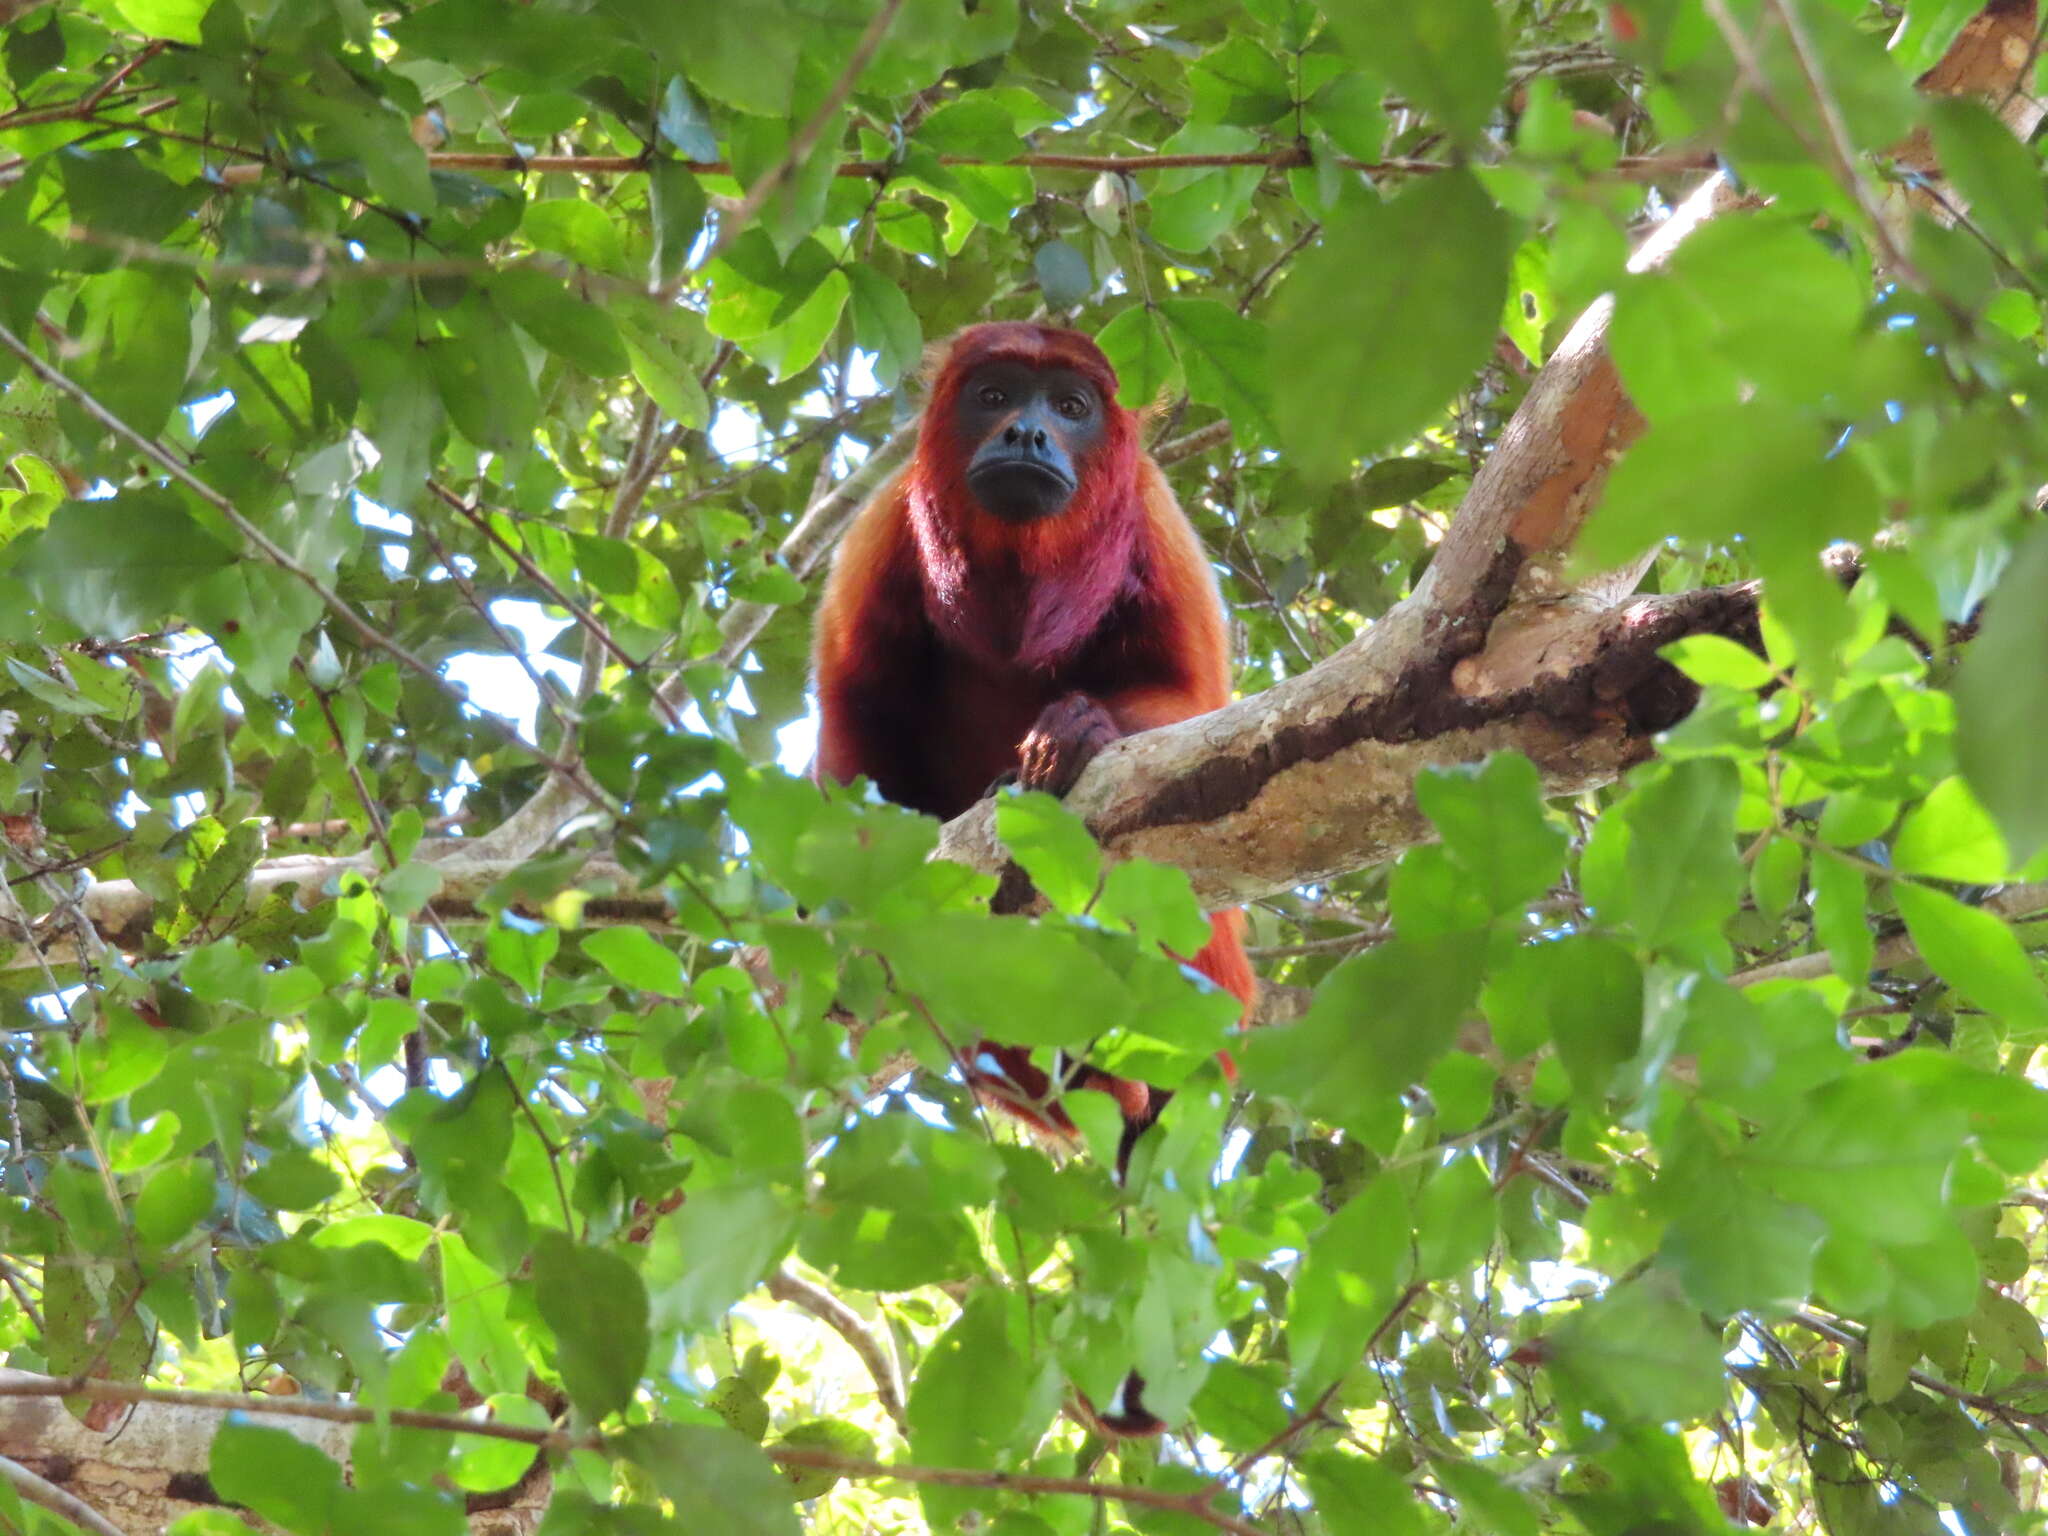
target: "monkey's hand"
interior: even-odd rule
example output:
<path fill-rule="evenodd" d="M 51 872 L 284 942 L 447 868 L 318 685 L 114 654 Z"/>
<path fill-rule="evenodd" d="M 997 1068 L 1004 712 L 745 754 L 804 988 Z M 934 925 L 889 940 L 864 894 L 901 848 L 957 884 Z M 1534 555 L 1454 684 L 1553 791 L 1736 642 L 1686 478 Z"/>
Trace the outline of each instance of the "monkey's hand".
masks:
<path fill-rule="evenodd" d="M 1102 748 L 1124 734 L 1108 711 L 1092 697 L 1076 691 L 1046 706 L 1019 746 L 1017 783 L 1025 790 L 1043 790 L 1063 797 Z"/>

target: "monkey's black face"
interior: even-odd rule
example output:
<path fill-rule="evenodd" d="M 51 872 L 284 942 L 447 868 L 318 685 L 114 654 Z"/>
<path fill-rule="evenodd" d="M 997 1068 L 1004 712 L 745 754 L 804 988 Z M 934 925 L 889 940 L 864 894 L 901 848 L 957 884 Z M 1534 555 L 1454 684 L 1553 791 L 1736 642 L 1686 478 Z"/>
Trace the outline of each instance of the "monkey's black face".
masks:
<path fill-rule="evenodd" d="M 963 382 L 954 411 L 958 440 L 970 449 L 966 480 L 982 508 L 1008 522 L 1025 523 L 1053 516 L 1065 509 L 1079 485 L 1082 470 L 1104 433 L 1104 409 L 1094 385 L 1082 374 L 1066 368 L 1037 368 L 1017 361 L 994 360 L 974 369 Z"/>

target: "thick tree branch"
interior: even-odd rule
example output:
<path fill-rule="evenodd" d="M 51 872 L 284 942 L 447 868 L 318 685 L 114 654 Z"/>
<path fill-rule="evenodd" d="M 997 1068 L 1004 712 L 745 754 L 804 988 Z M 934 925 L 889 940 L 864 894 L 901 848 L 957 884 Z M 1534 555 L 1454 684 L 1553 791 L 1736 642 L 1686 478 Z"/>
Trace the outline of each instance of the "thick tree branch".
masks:
<path fill-rule="evenodd" d="M 1067 796 L 1114 854 L 1152 857 L 1186 868 L 1206 901 L 1236 902 L 1349 872 L 1389 857 L 1430 834 L 1411 794 L 1416 773 L 1513 748 L 1535 760 L 1553 795 L 1606 784 L 1648 754 L 1650 736 L 1684 715 L 1693 695 L 1654 655 L 1656 647 L 1690 632 L 1744 633 L 1755 622 L 1753 587 L 1608 607 L 1639 579 L 1639 568 L 1571 592 L 1558 572 L 1616 457 L 1643 430 L 1604 345 L 1613 304 L 1605 298 L 1587 311 L 1543 368 L 1475 481 L 1418 589 L 1336 656 L 1272 689 L 1207 716 L 1115 743 Z M 1631 265 L 1638 272 L 1660 266 L 1690 232 L 1742 200 L 1716 175 L 1646 242 Z M 940 852 L 983 868 L 1000 868 L 991 807 L 981 804 L 946 826 Z"/>
<path fill-rule="evenodd" d="M 1561 796 L 1605 785 L 1650 753 L 1652 736 L 1690 709 L 1690 685 L 1654 657 L 1655 648 L 1688 634 L 1747 636 L 1759 592 L 1751 585 L 1626 603 L 1648 561 L 1570 588 L 1562 565 L 1614 462 L 1645 426 L 1623 389 L 1605 344 L 1612 298 L 1593 304 L 1546 363 L 1475 480 L 1418 589 L 1338 654 L 1301 675 L 1209 715 L 1129 738 L 1105 750 L 1067 797 L 1114 856 L 1146 856 L 1185 868 L 1205 901 L 1235 903 L 1354 871 L 1391 856 L 1431 835 L 1411 793 L 1416 773 L 1517 749 L 1536 762 L 1548 793 Z M 2000 0 L 1971 23 L 1922 86 L 1933 92 L 1991 97 L 2013 123 L 2034 55 L 2034 5 Z M 1658 229 L 1629 263 L 1633 272 L 1656 270 L 1703 223 L 1747 201 L 1715 174 Z M 993 872 L 1005 864 L 986 802 L 948 823 L 941 834 L 941 855 Z"/>

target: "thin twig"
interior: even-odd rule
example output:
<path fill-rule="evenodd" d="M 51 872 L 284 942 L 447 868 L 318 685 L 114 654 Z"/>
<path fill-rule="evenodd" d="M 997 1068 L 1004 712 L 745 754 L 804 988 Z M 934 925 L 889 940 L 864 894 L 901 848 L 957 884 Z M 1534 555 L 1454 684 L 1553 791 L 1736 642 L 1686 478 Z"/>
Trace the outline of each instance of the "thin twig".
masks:
<path fill-rule="evenodd" d="M 1925 280 L 1893 240 L 1888 227 L 1856 169 L 1854 151 L 1840 117 L 1819 76 L 1803 38 L 1784 7 L 1773 0 L 1772 11 L 1786 28 L 1793 54 L 1817 108 L 1827 137 L 1818 144 L 1777 95 L 1768 79 L 1752 40 L 1742 31 L 1724 0 L 1703 0 L 1706 10 L 1725 40 L 1743 82 L 1815 160 L 1829 166 L 1832 176 L 1864 215 L 1882 264 L 1895 276 L 1917 288 L 1926 288 Z"/>
<path fill-rule="evenodd" d="M 47 1480 L 12 1458 L 0 1456 L 0 1476 L 27 1502 L 56 1514 L 94 1536 L 127 1536 L 126 1532 L 114 1525 L 90 1506 L 66 1490 Z"/>
<path fill-rule="evenodd" d="M 907 1417 L 901 1380 L 893 1350 L 856 1312 L 837 1296 L 784 1268 L 769 1277 L 765 1285 L 771 1297 L 797 1306 L 834 1329 L 861 1360 L 874 1383 L 878 1402 L 900 1430 L 907 1430 Z"/>
<path fill-rule="evenodd" d="M 1260 166 L 1275 170 L 1299 169 L 1312 164 L 1311 151 L 1291 144 L 1269 152 L 1166 153 L 1121 155 L 1033 152 L 1001 159 L 961 154 L 941 154 L 938 159 L 943 166 L 1019 168 L 1121 174 L 1160 171 Z M 633 174 L 647 170 L 642 156 L 565 155 L 528 157 L 510 153 L 457 151 L 432 153 L 426 158 L 434 168 L 542 173 Z M 1714 168 L 1711 153 L 1692 153 L 1622 156 L 1605 174 L 1627 180 L 1655 180 Z M 1328 162 L 1345 169 L 1375 174 L 1435 174 L 1458 168 L 1457 163 L 1405 157 L 1366 160 L 1353 157 L 1329 157 Z M 876 179 L 895 175 L 896 167 L 890 161 L 857 159 L 842 162 L 834 172 L 838 177 Z M 732 175 L 729 161 L 673 162 L 699 175 Z"/>
<path fill-rule="evenodd" d="M 1259 1462 L 1288 1444 L 1303 1431 L 1323 1418 L 1326 1409 L 1343 1384 L 1347 1372 L 1338 1376 L 1315 1400 L 1308 1409 L 1299 1414 L 1284 1428 L 1254 1450 L 1239 1457 L 1231 1466 L 1230 1475 L 1241 1478 Z M 1415 1300 L 1428 1289 L 1423 1282 L 1410 1282 L 1378 1324 L 1361 1352 L 1361 1358 L 1370 1357 Z"/>
<path fill-rule="evenodd" d="M 1811 980 L 1827 975 L 1832 967 L 1832 957 L 1824 951 L 1746 968 L 1728 977 L 1730 986 L 1747 987 L 1778 980 Z M 2048 881 L 2017 883 L 1994 892 L 1981 903 L 1979 908 L 2009 921 L 2019 921 L 2048 910 Z M 1881 941 L 1873 954 L 1871 970 L 1880 971 L 1920 959 L 1919 949 L 1909 933 L 1901 933 Z"/>
<path fill-rule="evenodd" d="M 521 549 L 503 536 L 492 524 L 489 514 L 480 506 L 472 506 L 450 488 L 431 478 L 425 482 L 430 493 L 474 526 L 490 543 L 504 554 L 527 579 L 535 583 L 551 601 L 565 609 L 584 632 L 595 639 L 605 652 L 630 672 L 638 671 L 643 664 L 619 646 L 604 624 L 556 583 Z M 678 721 L 672 717 L 667 722 L 673 726 Z"/>
<path fill-rule="evenodd" d="M 33 1298 L 28 1294 L 25 1283 L 11 1261 L 0 1257 L 0 1278 L 38 1335 L 42 1334 L 44 1327 L 42 1316 Z M 10 1091 L 9 1102 L 10 1113 L 14 1111 L 14 1097 Z M 14 1126 L 14 1135 L 19 1136 L 18 1119 Z M 9 1085 L 11 1090 L 13 1081 L 9 1071 Z"/>
<path fill-rule="evenodd" d="M 165 39 L 152 39 L 132 58 L 119 65 L 107 78 L 81 98 L 79 103 L 82 115 L 89 115 L 136 69 L 151 61 L 169 45 Z"/>
<path fill-rule="evenodd" d="M 719 216 L 719 234 L 698 267 L 708 266 L 728 249 L 766 203 L 811 152 L 827 125 L 831 122 L 884 39 L 903 4 L 903 0 L 884 0 L 857 42 L 843 69 L 822 101 L 790 140 L 785 152 L 771 168 L 758 179 L 731 211 Z"/>

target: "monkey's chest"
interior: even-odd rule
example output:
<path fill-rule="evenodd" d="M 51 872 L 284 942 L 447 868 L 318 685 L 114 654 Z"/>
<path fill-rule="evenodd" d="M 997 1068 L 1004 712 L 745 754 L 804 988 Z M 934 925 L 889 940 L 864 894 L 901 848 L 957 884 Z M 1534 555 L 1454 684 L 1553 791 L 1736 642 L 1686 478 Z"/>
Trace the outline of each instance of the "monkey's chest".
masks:
<path fill-rule="evenodd" d="M 996 779 L 1016 768 L 1016 748 L 1046 706 L 1071 688 L 1060 679 L 994 671 L 959 656 L 948 656 L 936 679 L 923 739 L 915 744 L 934 803 L 926 808 L 943 817 L 954 816 L 979 799 Z"/>

